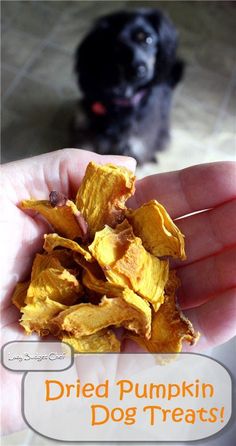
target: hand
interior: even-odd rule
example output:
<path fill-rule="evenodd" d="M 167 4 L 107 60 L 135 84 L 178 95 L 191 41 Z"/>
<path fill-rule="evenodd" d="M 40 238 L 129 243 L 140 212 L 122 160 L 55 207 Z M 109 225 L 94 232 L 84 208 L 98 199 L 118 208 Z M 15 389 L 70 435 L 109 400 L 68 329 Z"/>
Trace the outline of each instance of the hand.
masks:
<path fill-rule="evenodd" d="M 236 246 L 235 226 L 236 220 L 236 199 L 235 163 L 225 162 L 192 167 L 181 171 L 151 176 L 137 182 L 135 196 L 130 200 L 132 206 L 136 207 L 149 200 L 155 198 L 163 204 L 174 219 L 199 210 L 210 209 L 202 213 L 183 218 L 175 222 L 186 236 L 187 261 L 174 264 L 178 269 L 178 274 L 182 281 L 182 287 L 179 292 L 179 300 L 195 327 L 202 335 L 195 351 L 222 343 L 229 339 L 235 334 L 236 316 L 236 293 L 234 288 L 236 284 L 236 275 L 234 271 Z M 70 149 L 66 149 L 25 160 L 14 162 L 2 167 L 2 186 L 0 230 L 2 260 L 1 261 L 1 291 L 3 334 L 3 344 L 12 340 L 25 338 L 18 323 L 19 312 L 11 303 L 11 296 L 17 282 L 25 280 L 31 266 L 34 254 L 42 248 L 44 233 L 48 231 L 48 226 L 38 218 L 31 217 L 16 206 L 21 200 L 30 198 L 45 199 L 52 189 L 62 192 L 70 197 L 74 195 L 83 177 L 86 166 L 90 160 L 104 163 L 111 162 L 124 165 L 134 171 L 135 161 L 130 158 L 110 156 L 100 156 L 93 153 Z M 4 371 L 6 395 L 5 405 L 10 401 L 16 402 L 10 409 L 2 412 L 6 414 L 5 427 L 9 432 L 21 427 L 21 417 L 19 417 L 20 397 L 19 392 L 21 375 Z"/>
<path fill-rule="evenodd" d="M 222 344 L 236 335 L 236 178 L 236 163 L 230 162 L 220 162 L 195 166 L 179 171 L 149 176 L 138 182 L 135 196 L 132 200 L 132 206 L 137 207 L 151 199 L 155 199 L 165 206 L 170 215 L 185 236 L 187 261 L 173 263 L 173 267 L 177 268 L 177 273 L 183 284 L 177 294 L 180 305 L 193 324 L 194 328 L 201 333 L 201 337 L 196 346 L 184 349 L 191 351 L 199 351 Z"/>
<path fill-rule="evenodd" d="M 87 164 L 92 160 L 101 163 L 111 163 L 123 165 L 132 170 L 135 170 L 135 161 L 130 158 L 115 156 L 102 156 L 80 150 L 66 149 L 28 159 L 7 164 L 1 167 L 0 226 L 1 263 L 0 267 L 1 287 L 1 299 L 2 343 L 17 340 L 28 340 L 19 324 L 19 312 L 11 302 L 11 296 L 18 281 L 24 281 L 29 273 L 35 253 L 42 249 L 44 232 L 49 232 L 49 226 L 41 220 L 20 210 L 17 205 L 24 199 L 29 199 L 33 197 L 37 199 L 47 199 L 50 191 L 54 189 L 68 196 L 74 196 L 84 175 Z M 20 413 L 21 401 L 21 374 L 2 369 L 2 382 L 4 386 L 2 394 L 2 426 L 7 434 L 25 427 Z M 37 335 L 29 337 L 37 340 Z"/>
<path fill-rule="evenodd" d="M 156 199 L 163 204 L 186 237 L 187 262 L 175 262 L 174 266 L 178 269 L 178 274 L 182 282 L 182 287 L 179 291 L 179 302 L 202 334 L 201 341 L 195 348 L 199 349 L 220 344 L 233 336 L 236 323 L 236 297 L 235 293 L 236 277 L 235 271 L 236 259 L 236 163 L 222 162 L 191 167 L 180 171 L 149 176 L 137 182 L 135 195 L 130 201 L 130 206 L 137 207 L 151 199 Z M 2 319 L 5 324 L 4 343 L 23 333 L 17 322 L 19 314 L 17 309 L 11 305 L 10 297 L 17 282 L 24 280 L 30 269 L 34 255 L 42 246 L 43 235 L 48 229 L 47 225 L 39 219 L 30 216 L 19 209 L 17 205 L 21 200 L 29 198 L 45 199 L 53 188 L 70 196 L 74 195 L 82 179 L 88 162 L 92 160 L 104 163 L 111 162 L 124 165 L 134 171 L 136 162 L 131 158 L 110 156 L 100 156 L 93 153 L 70 149 L 66 149 L 25 160 L 14 162 L 2 167 L 2 176 L 1 233 L 2 240 L 1 244 L 2 260 L 1 272 L 2 282 Z M 196 211 L 205 211 L 194 215 L 185 216 Z"/>

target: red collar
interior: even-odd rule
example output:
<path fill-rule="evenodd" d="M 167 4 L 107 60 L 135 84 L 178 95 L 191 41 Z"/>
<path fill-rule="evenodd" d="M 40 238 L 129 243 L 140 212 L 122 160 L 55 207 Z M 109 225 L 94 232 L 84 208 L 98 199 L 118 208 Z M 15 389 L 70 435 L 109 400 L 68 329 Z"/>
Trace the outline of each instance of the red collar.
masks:
<path fill-rule="evenodd" d="M 101 116 L 106 114 L 107 112 L 107 110 L 105 106 L 100 102 L 94 102 L 91 106 L 91 110 L 94 114 L 99 115 Z"/>

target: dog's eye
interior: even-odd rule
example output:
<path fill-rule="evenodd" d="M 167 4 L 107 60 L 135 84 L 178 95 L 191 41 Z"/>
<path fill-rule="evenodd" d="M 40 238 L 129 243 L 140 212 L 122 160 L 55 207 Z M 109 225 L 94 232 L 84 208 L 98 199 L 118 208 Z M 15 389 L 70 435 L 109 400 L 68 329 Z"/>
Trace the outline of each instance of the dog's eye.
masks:
<path fill-rule="evenodd" d="M 151 35 L 141 30 L 137 31 L 136 31 L 133 37 L 134 37 L 134 40 L 138 43 L 144 44 L 151 45 L 153 41 L 153 39 Z"/>

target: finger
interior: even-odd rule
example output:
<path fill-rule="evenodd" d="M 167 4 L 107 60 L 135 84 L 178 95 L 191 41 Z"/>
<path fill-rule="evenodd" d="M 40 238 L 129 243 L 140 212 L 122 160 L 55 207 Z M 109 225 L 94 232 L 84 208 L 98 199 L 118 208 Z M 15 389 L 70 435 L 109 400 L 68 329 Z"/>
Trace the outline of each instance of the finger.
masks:
<path fill-rule="evenodd" d="M 227 341 L 236 335 L 236 289 L 230 289 L 219 294 L 212 300 L 196 308 L 183 312 L 191 321 L 195 329 L 200 332 L 201 336 L 196 346 L 185 348 L 185 351 L 201 351 L 201 350 L 219 345 Z"/>
<path fill-rule="evenodd" d="M 172 172 L 153 175 L 140 180 L 136 184 L 136 192 L 134 198 L 130 200 L 130 205 L 135 208 L 152 199 L 155 199 L 165 206 L 170 215 L 175 218 L 197 211 L 206 209 L 217 206 L 222 203 L 231 200 L 236 197 L 236 163 L 232 162 L 218 162 L 193 166 L 179 171 Z"/>
<path fill-rule="evenodd" d="M 205 349 L 217 346 L 229 340 L 236 335 L 236 289 L 230 289 L 218 295 L 212 300 L 196 308 L 184 311 L 184 313 L 192 323 L 195 331 L 200 333 L 200 338 L 195 346 L 190 346 L 185 342 L 183 346 L 183 351 L 194 352 L 199 352 Z M 131 340 L 126 340 L 122 345 L 122 351 L 128 352 L 143 352 L 144 350 Z"/>
<path fill-rule="evenodd" d="M 217 294 L 225 290 L 236 286 L 236 246 L 223 252 L 183 267 L 178 268 L 178 276 L 181 281 L 181 287 L 178 292 L 178 297 L 180 305 L 184 309 L 196 307 L 202 304 Z"/>
<path fill-rule="evenodd" d="M 47 226 L 31 218 L 19 211 L 16 214 L 14 220 L 9 219 L 5 222 L 1 223 L 1 230 L 3 231 L 0 235 L 0 242 L 2 257 L 0 264 L 1 276 L 0 281 L 1 295 L 0 293 L 1 308 L 8 306 L 10 297 L 18 281 L 26 281 L 31 270 L 33 259 L 36 252 L 41 252 L 44 240 L 43 235 L 47 230 Z"/>
<path fill-rule="evenodd" d="M 199 214 L 200 213 L 178 220 L 177 223 L 178 227 L 185 236 L 185 242 L 187 259 L 184 264 L 188 264 L 205 257 L 210 256 L 219 252 L 225 248 L 234 245 L 236 242 L 235 234 L 236 222 L 236 200 L 224 204 L 216 208 Z M 174 267 L 183 265 L 183 262 L 177 261 L 173 262 Z"/>
<path fill-rule="evenodd" d="M 2 169 L 4 179 L 8 180 L 8 185 L 7 190 L 9 198 L 15 203 L 23 199 L 33 197 L 39 199 L 45 199 L 50 191 L 54 189 L 69 196 L 74 196 L 82 180 L 87 166 L 90 161 L 94 161 L 100 164 L 111 163 L 127 167 L 134 172 L 137 163 L 133 158 L 120 156 L 103 156 L 90 152 L 77 149 L 63 149 L 27 159 L 14 162 L 4 165 Z"/>
<path fill-rule="evenodd" d="M 15 323 L 19 321 L 19 309 L 14 306 L 10 303 L 9 304 L 7 307 L 1 309 L 1 330 L 5 327 Z"/>

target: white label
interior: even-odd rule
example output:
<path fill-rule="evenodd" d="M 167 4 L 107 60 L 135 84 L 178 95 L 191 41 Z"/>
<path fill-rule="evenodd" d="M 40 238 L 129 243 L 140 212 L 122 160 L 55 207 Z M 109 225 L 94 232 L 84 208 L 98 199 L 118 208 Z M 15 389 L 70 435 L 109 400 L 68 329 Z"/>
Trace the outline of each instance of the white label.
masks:
<path fill-rule="evenodd" d="M 197 440 L 211 436 L 225 427 L 231 416 L 231 399 L 232 389 L 230 376 L 223 366 L 208 357 L 188 353 L 176 355 L 140 354 L 96 354 L 76 355 L 74 366 L 63 372 L 50 372 L 26 373 L 23 384 L 24 416 L 29 426 L 39 433 L 50 438 L 65 441 L 168 441 L 180 441 Z"/>
<path fill-rule="evenodd" d="M 42 370 L 46 371 L 50 370 L 54 370 L 58 371 L 67 369 L 73 364 L 73 356 L 71 347 L 67 344 L 59 342 L 55 342 L 21 341 L 13 341 L 4 345 L 2 349 L 2 364 L 8 369 L 12 371 L 37 371 Z"/>

